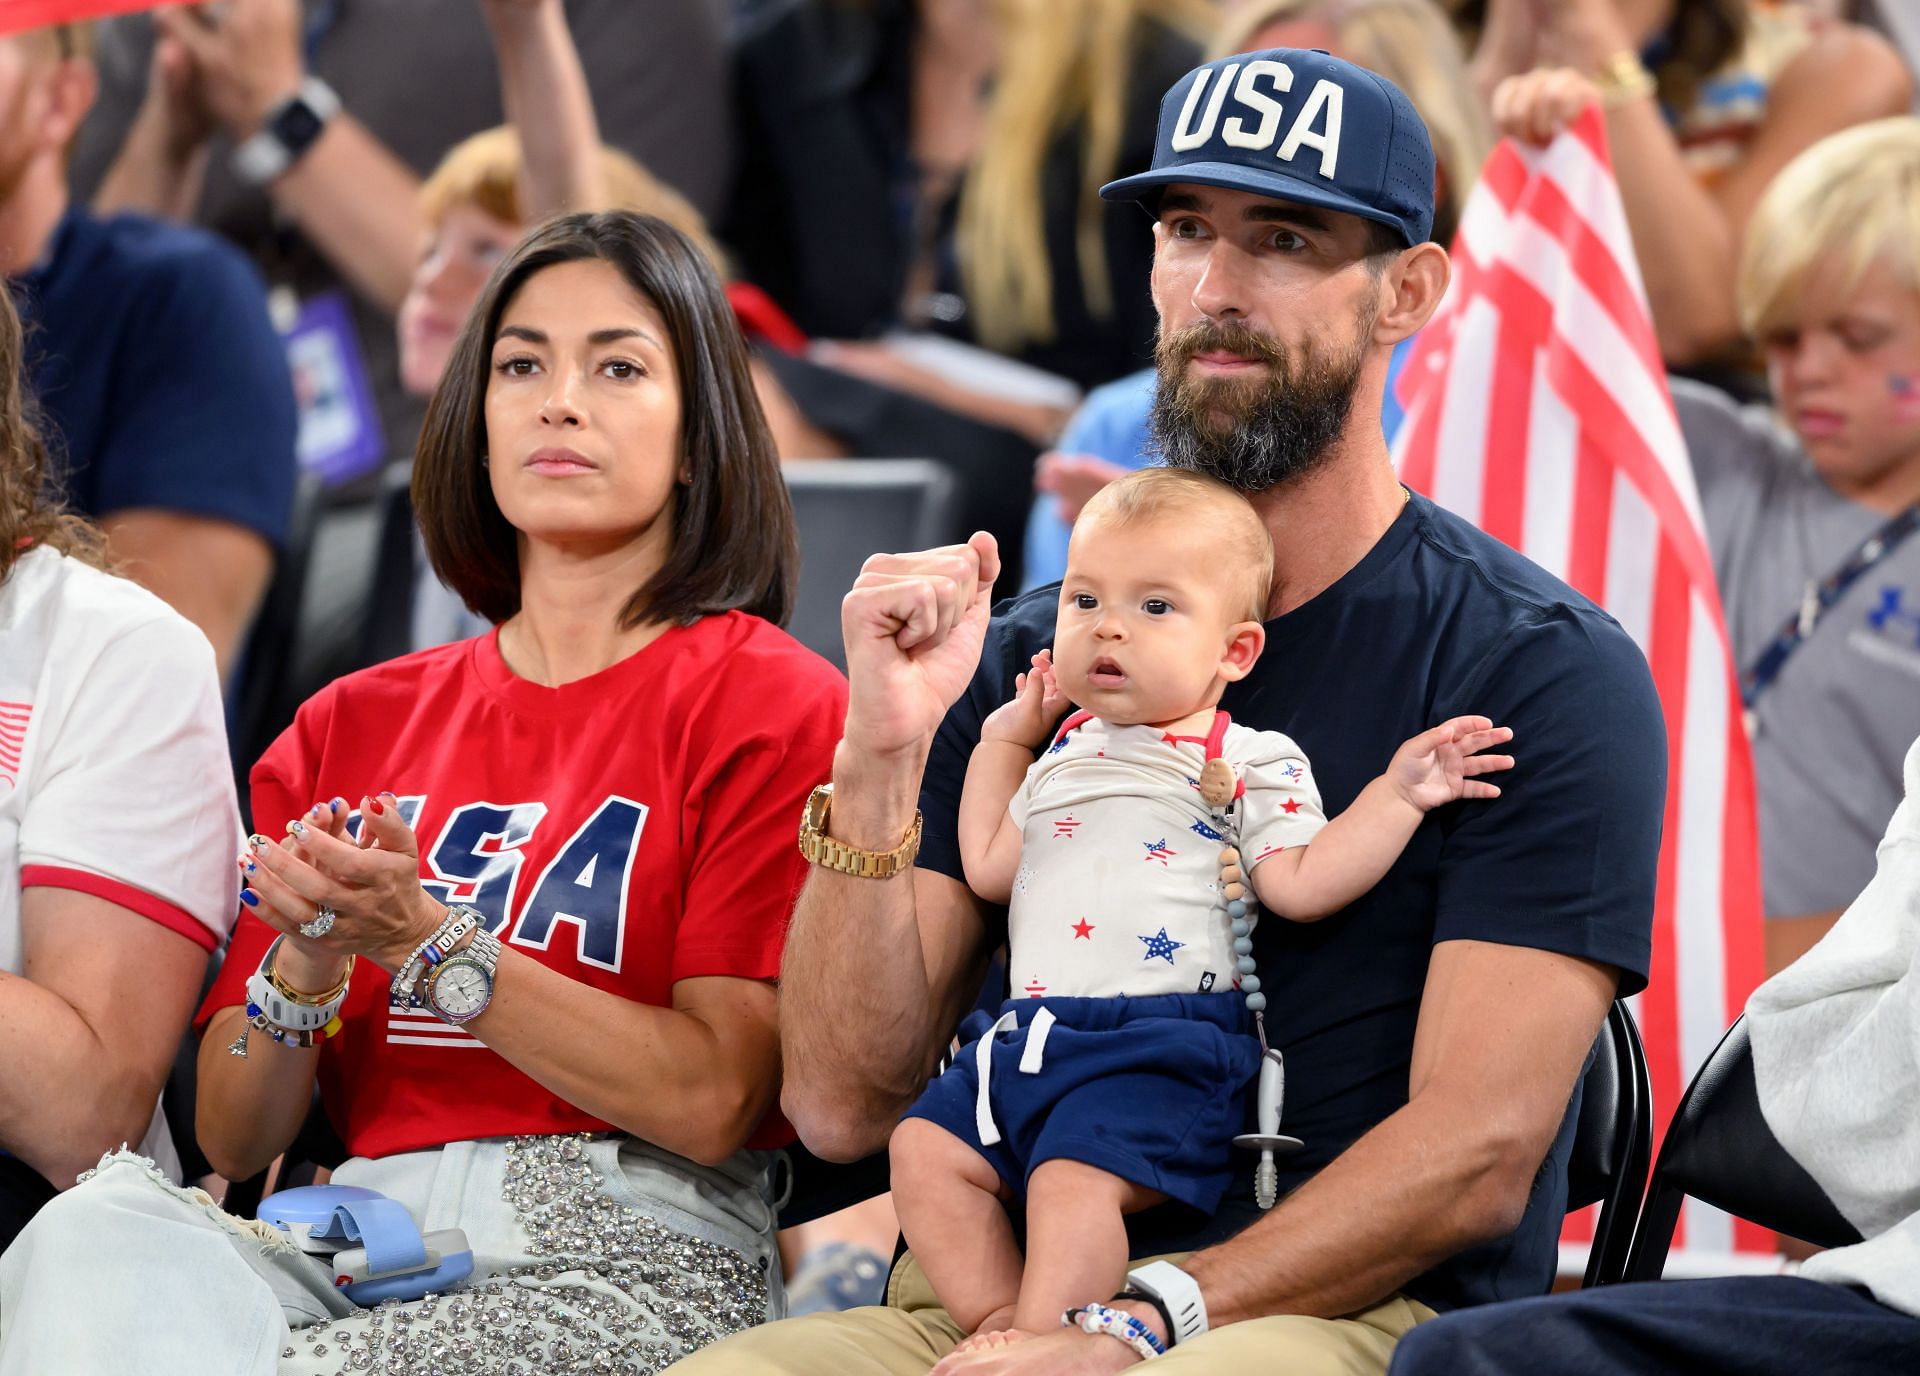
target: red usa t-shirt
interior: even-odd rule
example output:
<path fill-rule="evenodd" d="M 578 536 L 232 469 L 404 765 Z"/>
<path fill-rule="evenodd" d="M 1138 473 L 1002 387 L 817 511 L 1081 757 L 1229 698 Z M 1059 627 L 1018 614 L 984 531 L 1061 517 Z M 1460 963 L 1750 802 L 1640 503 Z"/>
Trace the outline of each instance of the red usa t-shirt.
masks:
<path fill-rule="evenodd" d="M 273 838 L 317 801 L 393 791 L 419 840 L 422 884 L 438 899 L 477 907 L 504 944 L 576 980 L 639 1002 L 670 1007 L 674 982 L 703 975 L 773 980 L 804 865 L 793 839 L 808 792 L 827 777 L 845 712 L 846 682 L 835 668 L 762 619 L 730 612 L 674 629 L 603 673 L 553 689 L 516 677 L 500 657 L 494 633 L 411 655 L 340 679 L 310 699 L 251 772 L 255 829 Z M 388 976 L 369 961 L 358 962 L 343 1011 L 343 1033 L 322 1044 L 318 1082 L 330 1119 L 353 1154 L 374 1157 L 473 1138 L 608 1128 L 539 1084 L 464 1031 L 419 1010 L 390 1009 Z M 245 985 L 275 933 L 244 908 L 226 961 L 196 1020 L 201 1031 L 216 1010 L 245 1002 Z M 750 1144 L 767 1148 L 792 1140 L 791 1128 L 771 1113 Z"/>

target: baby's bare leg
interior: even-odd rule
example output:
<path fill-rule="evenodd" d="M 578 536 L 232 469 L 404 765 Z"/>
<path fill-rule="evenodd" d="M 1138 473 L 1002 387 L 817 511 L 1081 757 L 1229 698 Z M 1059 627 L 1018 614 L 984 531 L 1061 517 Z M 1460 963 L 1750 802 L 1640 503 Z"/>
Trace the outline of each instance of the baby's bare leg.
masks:
<path fill-rule="evenodd" d="M 1123 1216 L 1165 1201 L 1165 1196 L 1078 1161 L 1056 1158 L 1035 1167 L 1028 1180 L 1026 1265 L 1012 1326 L 1018 1330 L 1043 1334 L 1059 1327 L 1064 1310 L 1093 1301 L 1103 1302 L 1123 1288 L 1128 1264 L 1128 1246 Z"/>
<path fill-rule="evenodd" d="M 894 1130 L 889 1149 L 894 1203 L 907 1244 L 945 1309 L 957 1324 L 970 1333 L 996 1312 L 1013 1305 L 1021 1287 L 1022 1260 L 1003 1202 L 1004 1184 L 986 1159 L 963 1140 L 926 1119 L 908 1117 Z"/>

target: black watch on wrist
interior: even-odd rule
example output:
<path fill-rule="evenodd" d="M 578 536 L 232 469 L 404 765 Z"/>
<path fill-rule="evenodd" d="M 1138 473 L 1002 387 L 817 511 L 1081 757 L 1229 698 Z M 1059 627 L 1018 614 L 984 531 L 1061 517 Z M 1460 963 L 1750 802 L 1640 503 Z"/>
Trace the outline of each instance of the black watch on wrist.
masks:
<path fill-rule="evenodd" d="M 339 97 L 320 78 L 308 76 L 291 96 L 280 102 L 270 114 L 262 128 L 234 149 L 233 164 L 240 176 L 250 183 L 261 187 L 279 178 L 311 148 L 340 109 Z"/>

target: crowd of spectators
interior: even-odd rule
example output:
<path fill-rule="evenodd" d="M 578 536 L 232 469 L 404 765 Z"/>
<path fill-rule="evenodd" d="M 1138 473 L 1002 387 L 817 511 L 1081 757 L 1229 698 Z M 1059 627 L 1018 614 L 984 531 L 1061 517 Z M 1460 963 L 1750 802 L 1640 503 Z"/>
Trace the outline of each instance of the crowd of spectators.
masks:
<path fill-rule="evenodd" d="M 379 1316 L 292 1267 L 245 1259 L 192 1184 L 260 1176 L 314 1117 L 354 1159 L 341 1175 L 466 1228 L 520 1338 L 486 1359 L 564 1355 L 591 1323 L 649 1369 L 788 1309 L 834 1309 L 879 1301 L 898 1224 L 884 1198 L 775 1241 L 766 1155 L 800 1133 L 821 1155 L 865 1155 L 912 1101 L 969 1005 L 997 1006 L 1011 973 L 984 961 L 1006 930 L 968 890 L 951 832 L 968 746 L 1048 638 L 1078 516 L 1108 483 L 1167 458 L 1169 340 L 1182 316 L 1259 321 L 1240 288 L 1171 259 L 1167 217 L 1101 190 L 1168 157 L 1166 99 L 1197 65 L 1265 49 L 1315 50 L 1385 76 L 1425 122 L 1431 189 L 1383 307 L 1373 217 L 1374 311 L 1330 434 L 1381 453 L 1403 420 L 1394 383 L 1434 305 L 1425 239 L 1449 245 L 1496 139 L 1541 146 L 1597 104 L 1698 493 L 1756 764 L 1769 985 L 1756 1002 L 1756 1049 L 1797 1075 L 1856 1025 L 1824 1013 L 1874 987 L 1873 1035 L 1914 1001 L 1912 973 L 1865 974 L 1848 951 L 1913 947 L 1910 864 L 1920 695 L 1920 26 L 1902 5 L 1863 0 L 230 0 L 226 0 L 0 34 L 0 754 L 0 998 L 0 1245 L 45 1218 L 0 1264 L 0 1374 L 106 1363 L 125 1330 L 102 1324 L 78 1347 L 65 1290 L 92 1265 L 89 1234 L 140 1213 L 124 1259 L 185 1258 L 140 1312 L 230 1328 L 237 1369 L 320 1371 L 381 1339 Z M 1366 1029 L 1341 1065 L 1372 1087 L 1343 1104 L 1303 1056 L 1303 1098 L 1331 1115 L 1294 1186 L 1348 1169 L 1338 1151 L 1392 1114 L 1439 1074 L 1410 1031 L 1501 1068 L 1491 1044 L 1422 1010 L 1451 979 L 1525 982 L 1579 1011 L 1646 983 L 1637 947 L 1530 936 L 1579 966 L 1450 966 L 1418 939 L 1377 951 L 1387 908 L 1480 945 L 1419 842 L 1335 937 L 1261 934 L 1260 961 L 1312 957 L 1284 999 L 1364 976 L 1374 994 L 1270 1016 L 1292 1046 Z M 1409 1372 L 1528 1370 L 1500 1324 L 1432 1314 L 1510 1295 L 1551 1230 L 1526 1182 L 1564 1143 L 1563 1026 L 1541 1042 L 1481 1177 L 1438 1177 L 1510 1226 L 1406 1234 L 1406 1283 L 1288 1297 L 1384 1314 Z M 1461 592 L 1447 636 L 1411 613 L 1452 559 L 1495 560 L 1415 493 L 1403 499 L 1428 544 L 1365 554 L 1407 615 L 1366 663 L 1444 681 L 1459 656 L 1522 654 L 1504 687 L 1522 744 L 1646 704 L 1603 633 L 1579 650 Z M 781 495 L 782 465 L 931 458 L 955 481 L 954 553 L 905 556 L 880 529 L 846 614 L 848 682 L 781 634 L 808 544 Z M 1523 754 L 1507 816 L 1548 809 L 1620 851 L 1619 873 L 1577 898 L 1475 828 L 1444 824 L 1458 874 L 1492 887 L 1531 883 L 1543 912 L 1651 898 L 1651 794 L 1530 792 Z M 548 1255 L 525 1239 L 564 1224 L 501 1181 L 589 1160 L 630 1207 L 551 1308 L 521 1310 L 510 1280 Z M 885 852 L 925 809 L 916 916 L 842 879 L 809 886 L 790 834 L 810 787 L 834 777 L 847 821 Z M 498 992 L 467 1079 L 433 1010 L 389 1011 L 387 976 L 492 931 Z M 1892 1184 L 1849 1155 L 1821 1181 L 1898 1231 L 1920 1193 L 1920 1132 L 1859 1109 L 1911 1171 Z M 1433 726 L 1336 675 L 1320 718 L 1371 749 Z M 293 991 L 334 990 L 338 1019 L 287 1050 L 256 1009 L 256 967 Z M 1842 1282 L 1872 1293 L 1862 1314 L 1798 1297 L 1807 1333 L 1912 1316 L 1912 1292 L 1883 1287 L 1885 1244 Z M 1574 1345 L 1615 1321 L 1660 1362 L 1654 1318 L 1543 1310 L 1540 1329 Z M 637 1282 L 619 1258 L 660 1222 L 690 1239 L 674 1273 Z M 1267 655 L 1316 615 L 1331 638 L 1351 588 L 1272 606 Z M 399 499 L 412 536 L 400 565 L 371 560 L 350 534 Z M 1278 556 L 1277 578 L 1339 557 L 1345 511 Z M 1223 700 L 1263 729 L 1308 730 L 1258 693 L 1266 668 Z M 710 1370 L 780 1369 L 779 1339 L 716 1348 Z M 845 952 L 828 936 L 828 900 L 885 935 Z M 1331 815 L 1365 783 L 1358 752 L 1320 783 Z M 1508 597 L 1554 603 L 1519 560 L 1487 575 Z M 712 1284 L 732 1295 L 666 1322 L 675 1286 Z M 1225 1226 L 1147 1230 L 1166 1250 L 1217 1245 Z M 275 1292 L 236 1320 L 229 1299 L 249 1266 Z M 291 679 L 257 721 L 238 720 L 248 684 Z M 914 967 L 902 993 L 862 987 L 891 958 Z M 905 1306 L 933 1362 L 932 1291 Z M 198 1109 L 171 1121 L 160 1098 L 170 1070 Z M 1576 750 L 1559 761 L 1576 792 L 1603 770 Z M 627 449 L 680 459 L 611 480 Z M 98 1182 L 63 1196 L 78 1173 L 123 1145 Z M 343 627 L 308 614 L 318 595 L 352 613 Z M 569 496 L 531 474 L 593 474 Z M 446 1201 L 485 1178 L 489 1204 Z"/>

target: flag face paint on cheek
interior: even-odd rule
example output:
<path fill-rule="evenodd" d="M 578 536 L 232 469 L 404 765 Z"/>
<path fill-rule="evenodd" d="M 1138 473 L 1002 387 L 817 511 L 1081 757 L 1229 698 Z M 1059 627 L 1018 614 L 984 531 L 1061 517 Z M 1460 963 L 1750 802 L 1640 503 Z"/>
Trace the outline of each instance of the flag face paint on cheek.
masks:
<path fill-rule="evenodd" d="M 1890 374 L 1886 380 L 1887 390 L 1892 398 L 1896 416 L 1903 420 L 1920 420 L 1920 375 L 1906 374 Z"/>

